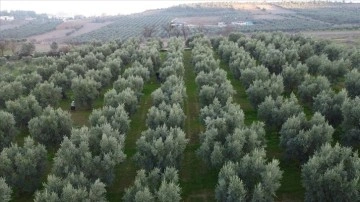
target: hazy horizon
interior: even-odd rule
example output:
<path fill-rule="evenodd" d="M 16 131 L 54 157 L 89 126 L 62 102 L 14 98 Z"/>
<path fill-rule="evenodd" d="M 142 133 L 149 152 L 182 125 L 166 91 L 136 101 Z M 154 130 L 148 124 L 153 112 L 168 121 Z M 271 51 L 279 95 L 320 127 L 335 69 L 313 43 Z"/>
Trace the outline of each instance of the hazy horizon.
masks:
<path fill-rule="evenodd" d="M 66 0 L 60 1 L 32 0 L 26 1 L 18 0 L 0 0 L 0 11 L 21 10 L 29 10 L 34 11 L 39 14 L 43 13 L 56 15 L 63 14 L 75 15 L 94 16 L 99 16 L 104 14 L 109 15 L 123 15 L 142 12 L 148 10 L 155 9 L 166 8 L 177 5 L 186 3 L 207 2 L 209 1 L 201 1 L 197 0 L 193 1 L 149 1 L 114 1 L 116 0 L 94 1 L 83 0 L 71 1 Z"/>
<path fill-rule="evenodd" d="M 123 15 L 137 13 L 142 12 L 147 10 L 156 9 L 166 8 L 177 5 L 189 3 L 210 2 L 220 2 L 224 0 L 215 1 L 203 0 L 183 0 L 169 1 L 163 0 L 151 1 L 153 0 L 147 1 L 142 0 L 140 1 L 134 0 L 136 1 L 118 1 L 114 0 L 98 1 L 79 0 L 75 1 L 65 0 L 60 1 L 40 0 L 30 0 L 26 1 L 20 0 L 0 0 L 0 11 L 23 10 L 30 10 L 40 14 L 44 13 L 48 14 L 57 15 L 83 15 L 88 17 L 91 16 L 99 16 L 104 14 L 109 15 Z M 360 0 L 345 0 L 348 2 L 359 3 Z M 259 0 L 257 1 L 249 1 L 252 2 L 263 2 L 263 0 Z M 338 0 L 338 2 L 342 2 L 342 0 Z M 240 1 L 243 2 L 250 2 L 248 1 Z M 229 3 L 229 0 L 225 1 Z M 269 3 L 274 1 L 268 1 Z M 239 1 L 233 1 L 236 2 L 241 2 Z"/>

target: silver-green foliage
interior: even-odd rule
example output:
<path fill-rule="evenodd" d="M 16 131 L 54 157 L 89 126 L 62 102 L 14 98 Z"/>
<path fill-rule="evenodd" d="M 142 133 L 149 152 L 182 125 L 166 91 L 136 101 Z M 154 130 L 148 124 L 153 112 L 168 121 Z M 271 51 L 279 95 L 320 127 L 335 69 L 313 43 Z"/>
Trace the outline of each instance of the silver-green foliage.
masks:
<path fill-rule="evenodd" d="M 105 106 L 101 109 L 94 109 L 90 115 L 89 117 L 89 121 L 91 125 L 91 126 L 95 127 L 96 126 L 100 126 L 107 123 L 111 125 L 112 128 L 116 130 L 121 134 L 127 134 L 128 131 L 130 126 L 130 122 L 128 114 L 125 110 L 123 104 L 120 104 L 122 105 L 117 105 L 119 106 L 115 108 L 110 106 Z"/>
<path fill-rule="evenodd" d="M 285 89 L 285 91 L 290 92 L 294 91 L 303 81 L 305 76 L 308 71 L 308 67 L 305 65 L 300 63 L 295 66 L 290 65 L 286 65 L 283 69 L 282 73 L 281 73 L 283 77 Z"/>
<path fill-rule="evenodd" d="M 88 71 L 85 73 L 85 77 L 91 78 L 95 80 L 96 82 L 100 83 L 102 87 L 108 86 L 110 84 L 112 76 L 111 71 L 109 68 L 104 68 L 100 70 L 96 70 L 92 69 Z"/>
<path fill-rule="evenodd" d="M 164 102 L 158 106 L 154 106 L 149 109 L 147 116 L 146 125 L 147 123 L 148 128 L 155 129 L 159 126 L 161 126 L 164 124 L 168 127 L 174 127 L 172 128 L 178 127 L 182 128 L 184 126 L 184 122 L 186 117 L 180 105 L 178 104 L 168 105 Z"/>
<path fill-rule="evenodd" d="M 345 87 L 348 92 L 349 96 L 353 98 L 357 96 L 360 96 L 360 73 L 358 69 L 353 69 L 352 71 L 345 75 Z"/>
<path fill-rule="evenodd" d="M 256 108 L 258 108 L 258 105 L 264 101 L 267 96 L 270 96 L 275 99 L 277 97 L 283 93 L 284 89 L 283 79 L 281 75 L 274 75 L 274 74 L 267 80 L 255 80 L 246 91 L 247 94 L 252 105 Z"/>
<path fill-rule="evenodd" d="M 137 108 L 138 101 L 137 97 L 135 93 L 132 89 L 128 88 L 125 89 L 125 90 L 118 92 L 117 93 L 115 89 L 112 89 L 105 93 L 104 98 L 104 105 L 106 106 L 110 106 L 116 108 L 120 105 L 124 105 L 125 110 L 130 114 L 136 113 L 135 112 Z"/>
<path fill-rule="evenodd" d="M 125 159 L 125 154 L 123 153 L 124 141 L 124 135 L 119 134 L 117 130 L 112 129 L 109 124 L 104 124 L 104 125 L 93 127 L 89 129 L 85 127 L 78 129 L 73 129 L 70 138 L 65 137 L 59 149 L 55 155 L 52 173 L 59 177 L 65 178 L 69 173 L 78 174 L 83 171 L 85 177 L 91 180 L 99 179 L 109 185 L 115 177 L 113 172 L 115 165 L 121 162 Z"/>
<path fill-rule="evenodd" d="M 270 78 L 270 74 L 269 70 L 262 65 L 258 66 L 255 66 L 241 70 L 241 74 L 240 79 L 244 86 L 247 88 L 256 80 L 262 80 L 264 81 L 269 79 Z"/>
<path fill-rule="evenodd" d="M 225 104 L 229 98 L 231 98 L 234 93 L 235 95 L 235 91 L 232 86 L 230 82 L 230 81 L 227 80 L 226 82 L 218 84 L 209 85 L 205 85 L 200 88 L 199 97 L 199 101 L 201 105 L 202 106 L 206 106 L 212 103 L 215 98 L 219 100 L 221 104 L 225 105 Z"/>
<path fill-rule="evenodd" d="M 32 95 L 30 95 L 25 97 L 21 97 L 13 101 L 7 101 L 6 104 L 6 110 L 14 115 L 15 119 L 17 125 L 27 125 L 30 120 L 31 119 L 41 114 L 42 109 L 39 104 L 35 97 Z"/>
<path fill-rule="evenodd" d="M 289 98 L 285 98 L 281 96 L 279 96 L 275 99 L 270 96 L 266 97 L 264 102 L 261 103 L 258 108 L 258 115 L 259 119 L 263 120 L 270 127 L 280 128 L 287 119 L 302 112 L 303 110 L 296 97 L 293 93 L 292 93 Z"/>
<path fill-rule="evenodd" d="M 179 186 L 178 172 L 175 168 L 167 167 L 162 171 L 157 168 L 147 172 L 144 170 L 139 170 L 135 179 L 134 185 L 126 189 L 123 199 L 126 202 L 153 202 L 157 201 L 162 202 L 177 202 L 181 200 L 181 189 Z"/>
<path fill-rule="evenodd" d="M 47 152 L 44 146 L 40 144 L 36 144 L 32 138 L 26 137 L 23 146 L 18 146 L 17 144 L 13 144 L 9 147 L 3 149 L 0 155 L 0 176 L 5 178 L 7 183 L 11 186 L 15 188 L 22 192 L 26 192 L 31 193 L 37 189 L 40 185 L 41 181 L 41 176 L 44 175 L 47 156 Z"/>
<path fill-rule="evenodd" d="M 28 126 L 30 134 L 34 139 L 48 147 L 55 146 L 59 145 L 65 136 L 69 137 L 71 133 L 72 125 L 72 121 L 70 113 L 67 112 L 60 109 L 54 109 L 50 107 L 46 107 L 40 116 L 32 118 L 29 122 Z"/>
<path fill-rule="evenodd" d="M 150 71 L 138 62 L 136 60 L 131 67 L 132 68 L 128 68 L 124 71 L 123 76 L 124 78 L 128 78 L 130 76 L 138 76 L 142 77 L 144 81 L 148 81 L 150 78 Z"/>
<path fill-rule="evenodd" d="M 62 90 L 61 88 L 54 85 L 54 83 L 45 81 L 44 83 L 38 83 L 35 87 L 31 92 L 31 94 L 33 94 L 39 103 L 40 106 L 44 108 L 45 107 L 49 105 L 53 107 L 57 106 L 62 97 Z"/>
<path fill-rule="evenodd" d="M 325 90 L 325 91 L 330 90 L 331 87 L 330 84 L 329 80 L 324 76 L 316 76 L 316 77 L 308 75 L 305 75 L 305 79 L 304 80 L 298 87 L 298 93 L 302 101 L 305 102 L 312 103 L 315 96 L 321 92 Z"/>
<path fill-rule="evenodd" d="M 342 201 L 347 202 L 354 201 L 358 201 L 359 197 L 360 171 L 360 160 L 357 152 L 352 152 L 351 148 L 343 147 L 337 144 L 333 147 L 328 143 L 320 148 L 308 161 L 307 163 L 302 166 L 302 183 L 305 190 L 305 201 L 309 202 L 318 201 L 325 201 L 329 202 Z"/>
<path fill-rule="evenodd" d="M 5 202 L 9 202 L 11 199 L 12 190 L 11 189 L 6 183 L 4 178 L 0 178 L 0 201 Z"/>
<path fill-rule="evenodd" d="M 333 83 L 340 80 L 350 69 L 351 68 L 351 64 L 350 60 L 347 60 L 342 59 L 334 61 L 327 60 L 323 60 L 321 65 L 320 68 L 320 74 L 326 76 L 329 80 L 329 81 L 333 82 Z"/>
<path fill-rule="evenodd" d="M 261 61 L 264 66 L 269 69 L 270 73 L 280 74 L 282 71 L 283 64 L 284 66 L 286 62 L 286 58 L 284 54 L 279 50 L 272 48 L 268 48 L 264 56 L 263 58 L 262 56 L 262 61 Z"/>
<path fill-rule="evenodd" d="M 120 92 L 128 88 L 132 89 L 138 96 L 138 97 L 140 96 L 143 89 L 144 83 L 142 77 L 138 76 L 133 76 L 131 75 L 130 77 L 124 78 L 120 76 L 118 78 L 113 84 L 113 88 L 117 91 L 115 92 Z"/>
<path fill-rule="evenodd" d="M 61 91 L 64 98 L 64 96 L 66 91 L 70 89 L 71 85 L 71 79 L 64 72 L 60 73 L 61 72 L 55 72 L 54 75 L 53 73 L 49 79 L 49 81 L 55 85 L 56 86 L 61 88 Z"/>
<path fill-rule="evenodd" d="M 5 111 L 0 110 L 0 151 L 1 153 L 2 149 L 10 145 L 11 142 L 14 138 L 16 134 L 15 121 L 14 116 L 11 114 Z"/>
<path fill-rule="evenodd" d="M 268 162 L 265 158 L 266 155 L 264 149 L 255 149 L 255 150 L 246 155 L 237 162 L 227 162 L 221 169 L 219 174 L 218 181 L 215 191 L 215 194 L 217 201 L 227 202 L 244 201 L 273 201 L 277 190 L 280 186 L 280 181 L 282 177 L 282 172 L 279 167 L 279 161 L 275 160 Z"/>
<path fill-rule="evenodd" d="M 360 124 L 359 126 L 360 120 L 360 96 L 359 98 L 358 96 L 353 99 L 349 98 L 345 99 L 345 100 L 341 108 L 343 117 L 343 121 L 342 125 L 345 132 L 344 133 L 342 139 L 347 143 L 354 143 L 359 141 L 360 139 Z"/>
<path fill-rule="evenodd" d="M 240 78 L 242 75 L 243 70 L 250 68 L 252 68 L 256 66 L 256 60 L 252 58 L 250 54 L 241 47 L 237 49 L 236 52 L 233 52 L 230 58 L 229 67 L 233 74 L 236 79 L 240 79 Z"/>
<path fill-rule="evenodd" d="M 0 106 L 1 108 L 5 107 L 5 102 L 10 100 L 14 100 L 18 98 L 22 95 L 24 94 L 26 87 L 19 81 L 14 81 L 12 82 L 0 82 Z"/>
<path fill-rule="evenodd" d="M 37 84 L 42 82 L 43 80 L 41 76 L 36 72 L 32 72 L 32 73 L 25 74 L 21 74 L 21 75 L 17 77 L 15 81 L 18 81 L 22 83 L 25 88 L 25 92 L 23 93 L 27 94 L 30 93 L 30 92 L 36 85 Z"/>
<path fill-rule="evenodd" d="M 94 80 L 95 79 L 84 77 L 86 78 L 84 78 L 80 76 L 79 77 L 75 77 L 72 81 L 71 88 L 73 92 L 75 101 L 77 106 L 80 107 L 91 108 L 94 101 L 98 96 L 99 94 L 99 90 L 101 86 L 102 85 Z"/>
<path fill-rule="evenodd" d="M 244 126 L 235 128 L 233 131 L 229 131 L 226 127 L 226 119 L 222 118 L 218 118 L 213 120 L 208 119 L 206 123 L 206 131 L 200 134 L 200 138 L 202 143 L 200 147 L 197 151 L 198 155 L 209 165 L 216 167 L 221 167 L 225 162 L 230 161 L 236 161 L 242 157 L 247 153 L 252 151 L 258 148 L 263 148 L 265 145 L 265 135 L 264 124 L 260 122 L 254 123 L 249 127 Z"/>
<path fill-rule="evenodd" d="M 163 82 L 164 81 L 170 76 L 173 75 L 181 77 L 184 75 L 184 68 L 182 59 L 182 55 L 178 56 L 172 57 L 168 57 L 166 61 L 164 63 L 162 68 L 160 68 L 159 73 L 160 78 Z"/>
<path fill-rule="evenodd" d="M 176 103 L 181 105 L 182 106 L 183 106 L 186 96 L 186 90 L 183 79 L 174 75 L 171 75 L 171 76 L 167 78 L 165 82 L 161 85 L 161 87 L 156 90 L 151 94 L 153 103 L 152 102 L 153 106 L 157 106 L 164 102 L 169 105 L 176 104 Z"/>
<path fill-rule="evenodd" d="M 156 129 L 149 129 L 143 132 L 141 136 L 136 143 L 137 152 L 134 159 L 140 166 L 142 168 L 146 170 L 150 170 L 156 167 L 162 170 L 168 167 L 174 167 L 178 168 L 182 157 L 182 155 L 189 140 L 185 138 L 185 134 L 181 129 L 177 127 L 173 128 L 169 128 L 165 125 L 156 127 Z"/>
<path fill-rule="evenodd" d="M 47 177 L 47 181 L 44 185 L 44 189 L 35 193 L 34 202 L 73 202 L 77 201 L 100 202 L 106 202 L 106 193 L 105 184 L 100 181 L 101 180 L 92 181 L 86 178 L 83 173 L 78 174 L 70 173 L 66 177 L 62 178 L 54 175 L 50 175 Z"/>
<path fill-rule="evenodd" d="M 334 131 L 333 127 L 328 124 L 324 117 L 320 113 L 316 112 L 310 120 L 307 120 L 305 114 L 301 113 L 288 119 L 283 125 L 280 131 L 280 146 L 285 149 L 285 153 L 288 158 L 293 159 L 297 159 L 301 161 L 305 161 L 318 149 L 324 144 L 332 141 L 332 135 Z"/>
<path fill-rule="evenodd" d="M 346 90 L 343 90 L 337 93 L 336 93 L 332 90 L 328 91 L 323 91 L 317 95 L 314 99 L 313 108 L 314 111 L 317 111 L 324 115 L 327 120 L 331 125 L 335 126 L 339 125 L 342 121 L 343 117 L 341 109 L 344 102 L 347 97 L 347 93 Z"/>
<path fill-rule="evenodd" d="M 200 87 L 206 85 L 213 86 L 211 85 L 226 83 L 227 81 L 227 72 L 222 69 L 218 68 L 214 70 L 207 72 L 202 71 L 197 74 L 196 79 L 196 84 Z"/>

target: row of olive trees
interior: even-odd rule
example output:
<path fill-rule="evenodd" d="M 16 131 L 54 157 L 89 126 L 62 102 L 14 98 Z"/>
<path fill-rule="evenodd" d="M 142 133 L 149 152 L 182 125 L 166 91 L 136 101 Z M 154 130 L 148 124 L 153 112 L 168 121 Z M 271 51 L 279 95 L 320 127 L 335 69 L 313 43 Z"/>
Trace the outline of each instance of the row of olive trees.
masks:
<path fill-rule="evenodd" d="M 162 83 L 161 87 L 156 90 L 152 93 L 153 105 L 148 111 L 146 122 L 148 129 L 142 133 L 136 144 L 137 151 L 134 158 L 141 169 L 137 173 L 134 185 L 126 189 L 123 201 L 181 201 L 181 188 L 179 187 L 178 172 L 182 155 L 188 141 L 182 129 L 184 127 L 185 115 L 183 111 L 183 104 L 186 97 L 183 77 L 184 68 L 182 62 L 183 41 L 172 38 L 169 42 L 169 48 L 166 60 L 158 70 L 160 72 Z M 176 67 L 179 71 L 170 71 Z"/>
<path fill-rule="evenodd" d="M 125 136 L 129 128 L 129 114 L 134 113 L 141 95 L 144 81 L 148 81 L 152 63 L 145 68 L 138 62 L 130 60 L 133 64 L 131 68 L 127 68 L 114 84 L 114 88 L 104 95 L 104 107 L 98 110 L 94 110 L 90 117 L 91 128 L 73 129 L 71 136 L 65 138 L 55 156 L 53 169 L 44 190 L 37 192 L 35 200 L 40 201 L 54 199 L 64 200 L 68 197 L 76 198 L 79 200 L 90 199 L 94 201 L 105 201 L 105 184 L 110 184 L 114 178 L 114 167 L 124 160 L 125 156 L 123 152 L 123 147 Z M 103 81 L 107 80 L 107 83 L 99 82 L 102 87 L 109 85 L 109 81 L 117 76 L 110 73 L 121 73 L 121 57 L 116 54 L 119 49 L 108 52 L 106 47 L 102 50 L 108 54 L 110 70 L 108 76 Z M 85 79 L 92 77 L 91 79 L 96 80 L 96 71 L 104 58 L 99 53 L 95 54 L 95 58 L 91 55 L 79 51 L 79 55 L 85 54 L 87 68 L 91 65 L 91 69 L 85 71 Z M 124 48 L 126 55 L 130 51 L 139 51 L 135 42 L 125 42 Z M 89 82 L 84 82 L 87 86 L 80 86 L 79 91 L 89 89 Z M 61 180 L 61 183 L 57 185 L 57 189 L 53 187 L 54 179 Z M 142 57 L 141 53 L 136 55 Z M 95 92 L 94 88 L 90 91 Z M 154 43 L 151 46 L 156 47 Z M 153 58 L 158 59 L 155 55 Z M 115 89 L 119 90 L 118 94 Z M 94 98 L 88 100 L 93 101 Z"/>
<path fill-rule="evenodd" d="M 35 201 L 57 201 L 80 200 L 105 201 L 105 184 L 110 184 L 114 178 L 114 166 L 124 160 L 125 156 L 123 152 L 124 138 L 129 126 L 129 120 L 128 113 L 124 107 L 125 103 L 120 103 L 115 107 L 108 106 L 94 112 L 90 118 L 91 128 L 72 129 L 72 122 L 69 113 L 52 107 L 57 107 L 61 98 L 65 98 L 72 86 L 75 99 L 80 96 L 81 100 L 77 100 L 78 106 L 90 106 L 100 89 L 110 84 L 111 80 L 117 77 L 121 71 L 122 63 L 121 59 L 114 56 L 114 52 L 120 48 L 121 44 L 112 42 L 104 45 L 95 44 L 82 47 L 58 58 L 42 57 L 33 59 L 27 66 L 19 70 L 20 76 L 16 77 L 9 75 L 1 76 L 1 95 L 5 95 L 1 98 L 1 105 L 6 111 L 0 110 L 1 119 L 7 122 L 1 122 L 0 136 L 2 164 L 0 170 L 0 176 L 6 179 L 1 181 L 2 199 L 9 200 L 11 191 L 6 183 L 20 193 L 26 192 L 32 193 L 39 187 L 46 168 L 47 154 L 45 147 L 54 148 L 60 147 L 55 155 L 53 168 L 48 178 L 48 182 L 44 184 L 45 189 L 36 193 Z M 30 136 L 26 139 L 23 147 L 11 143 L 16 133 L 16 127 L 22 127 L 28 125 Z M 34 143 L 34 139 L 42 144 Z"/>
<path fill-rule="evenodd" d="M 302 55 L 298 57 L 293 57 L 294 61 L 287 61 L 284 54 L 283 59 L 279 59 L 281 54 L 285 53 L 285 49 L 283 49 L 279 40 L 290 45 L 295 41 L 285 39 L 279 34 L 273 34 L 271 39 L 266 39 L 267 35 L 256 35 L 252 38 L 259 38 L 260 43 L 268 45 L 259 55 L 254 55 L 257 60 L 261 62 L 262 66 L 255 66 L 256 61 L 250 63 L 251 65 L 241 67 L 239 71 L 242 82 L 247 88 L 247 93 L 250 101 L 257 110 L 259 118 L 265 121 L 267 127 L 279 130 L 281 127 L 280 136 L 280 145 L 285 151 L 286 156 L 289 158 L 305 161 L 323 144 L 332 140 L 332 134 L 334 130 L 327 122 L 321 114 L 315 114 L 310 121 L 307 121 L 304 114 L 301 114 L 303 110 L 295 95 L 291 93 L 290 98 L 285 98 L 281 96 L 284 91 L 284 83 L 292 92 L 293 86 L 298 87 L 298 94 L 303 102 L 313 102 L 313 97 L 322 91 L 330 89 L 330 84 L 326 77 L 305 75 L 308 68 L 300 63 Z M 235 66 L 242 66 L 243 63 L 247 64 L 254 60 L 250 55 L 243 47 L 237 45 L 248 43 L 241 40 L 242 34 L 236 43 L 225 38 L 219 42 L 218 52 L 225 61 L 229 58 L 229 66 L 233 73 L 238 73 L 231 68 L 231 64 L 238 64 Z M 290 62 L 296 65 L 296 69 L 291 65 L 286 66 L 284 70 L 278 67 L 283 67 L 286 62 Z M 247 55 L 247 57 L 242 56 Z"/>
<path fill-rule="evenodd" d="M 219 62 L 214 59 L 212 50 L 209 45 L 210 41 L 205 38 L 198 38 L 193 41 L 194 47 L 192 51 L 194 68 L 197 74 L 196 80 L 199 90 L 199 98 L 201 106 L 200 117 L 203 124 L 205 124 L 205 131 L 200 134 L 200 147 L 197 152 L 204 160 L 208 165 L 221 168 L 215 192 L 217 201 L 240 201 L 244 200 L 248 201 L 252 200 L 254 201 L 273 200 L 276 191 L 280 186 L 280 180 L 282 176 L 282 172 L 279 168 L 279 163 L 276 159 L 269 163 L 266 161 L 264 148 L 265 146 L 265 135 L 264 124 L 260 122 L 254 123 L 250 126 L 244 125 L 244 114 L 239 105 L 232 103 L 233 88 L 226 76 L 226 72 L 219 68 Z"/>
<path fill-rule="evenodd" d="M 106 201 L 105 194 L 106 194 L 105 185 L 111 184 L 114 179 L 114 172 L 115 166 L 123 161 L 126 156 L 123 152 L 125 138 L 130 126 L 129 114 L 133 113 L 140 98 L 144 81 L 143 74 L 137 74 L 138 71 L 130 70 L 137 67 L 132 67 L 127 69 L 129 73 L 123 78 L 120 74 L 118 79 L 114 84 L 114 88 L 104 95 L 104 101 L 105 107 L 93 110 L 89 118 L 90 127 L 84 127 L 77 129 L 73 128 L 70 135 L 65 137 L 61 143 L 59 150 L 55 153 L 54 164 L 43 190 L 36 192 L 35 197 L 35 201 L 47 201 L 51 200 L 60 201 L 73 200 L 80 201 L 84 200 L 99 201 Z M 121 92 L 120 97 L 123 99 L 110 99 L 109 92 L 114 91 L 116 92 L 115 88 Z M 113 60 L 121 61 L 118 57 Z M 108 56 L 113 57 L 114 52 Z M 120 69 L 115 72 L 120 73 Z M 141 64 L 135 64 L 141 67 Z"/>
<path fill-rule="evenodd" d="M 343 200 L 350 201 L 357 197 L 359 193 L 356 187 L 358 183 L 358 170 L 356 166 L 359 161 L 358 155 L 347 148 L 343 148 L 337 145 L 333 149 L 328 143 L 332 142 L 333 127 L 328 122 L 337 127 L 341 122 L 344 132 L 341 138 L 347 142 L 357 142 L 359 135 L 358 123 L 360 119 L 356 113 L 359 101 L 356 91 L 357 79 L 357 69 L 345 74 L 352 68 L 353 54 L 347 54 L 334 45 L 321 42 L 312 42 L 300 37 L 287 37 L 280 34 L 256 34 L 248 42 L 240 36 L 237 42 L 239 46 L 238 51 L 245 55 L 244 48 L 264 66 L 252 67 L 245 69 L 240 69 L 240 78 L 245 86 L 250 86 L 249 77 L 263 79 L 270 76 L 268 72 L 281 73 L 288 92 L 297 91 L 302 102 L 312 105 L 314 111 L 318 111 L 308 121 L 294 94 L 291 94 L 290 98 L 285 99 L 281 96 L 276 97 L 268 96 L 265 101 L 258 105 L 258 116 L 270 127 L 280 128 L 280 146 L 284 149 L 286 157 L 304 162 L 309 161 L 303 165 L 302 174 L 303 184 L 306 190 L 306 201 L 322 200 L 331 201 Z M 281 67 L 281 63 L 273 66 L 265 59 L 270 50 L 278 50 L 286 56 L 286 49 L 280 44 L 288 44 L 288 48 L 292 43 L 299 46 L 291 51 L 298 53 L 298 59 L 283 65 L 283 69 L 276 70 L 276 67 Z M 226 51 L 236 55 L 236 45 L 223 39 L 217 39 L 217 43 L 222 49 L 219 53 Z M 331 88 L 331 84 L 335 84 L 345 76 L 345 85 L 352 97 L 347 97 L 347 91 L 334 92 Z M 256 51 L 256 46 L 263 43 L 267 45 L 264 52 Z M 254 47 L 250 45 L 252 39 L 259 39 Z M 237 63 L 240 67 L 248 59 L 244 58 Z M 339 187 L 333 186 L 335 182 L 344 186 Z M 275 53 L 269 58 L 276 58 Z M 232 58 L 227 61 L 231 64 Z M 350 158 L 353 163 L 348 163 Z M 277 61 L 285 61 L 278 58 Z M 344 173 L 341 177 L 339 173 Z M 232 70 L 235 75 L 237 72 Z M 223 60 L 227 60 L 226 56 Z"/>

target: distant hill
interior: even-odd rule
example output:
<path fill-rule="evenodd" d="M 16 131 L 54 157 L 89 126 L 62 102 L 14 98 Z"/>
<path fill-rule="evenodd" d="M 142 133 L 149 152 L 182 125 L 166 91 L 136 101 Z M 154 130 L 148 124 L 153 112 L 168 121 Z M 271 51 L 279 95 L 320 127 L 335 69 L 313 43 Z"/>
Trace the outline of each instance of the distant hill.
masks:
<path fill-rule="evenodd" d="M 16 33 L 30 33 L 28 34 L 12 34 L 14 29 L 0 30 L 0 38 L 19 38 L 23 37 L 39 41 L 51 42 L 51 41 L 79 43 L 97 40 L 101 41 L 105 41 L 117 39 L 125 39 L 129 37 L 150 34 L 151 36 L 166 37 L 170 35 L 189 35 L 200 32 L 210 35 L 221 34 L 225 35 L 233 31 L 249 32 L 258 31 L 288 31 L 292 32 L 337 29 L 358 29 L 360 26 L 360 16 L 358 13 L 360 9 L 360 4 L 356 3 L 298 2 L 300 3 L 289 2 L 277 3 L 248 3 L 226 2 L 187 4 L 164 9 L 151 10 L 136 14 L 121 16 L 103 17 L 91 18 L 76 20 L 60 23 L 57 22 L 48 26 L 49 30 L 42 29 L 36 33 L 22 31 L 31 27 L 32 30 L 40 30 L 33 27 L 37 24 L 22 24 L 16 28 Z"/>

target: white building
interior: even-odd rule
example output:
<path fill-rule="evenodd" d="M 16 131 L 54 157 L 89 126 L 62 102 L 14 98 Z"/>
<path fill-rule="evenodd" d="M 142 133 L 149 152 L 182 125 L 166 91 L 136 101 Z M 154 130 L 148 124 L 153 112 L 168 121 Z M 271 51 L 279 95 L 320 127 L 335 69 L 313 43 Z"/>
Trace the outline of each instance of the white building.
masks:
<path fill-rule="evenodd" d="M 13 21 L 14 20 L 14 16 L 0 16 L 0 20 L 7 21 Z"/>

